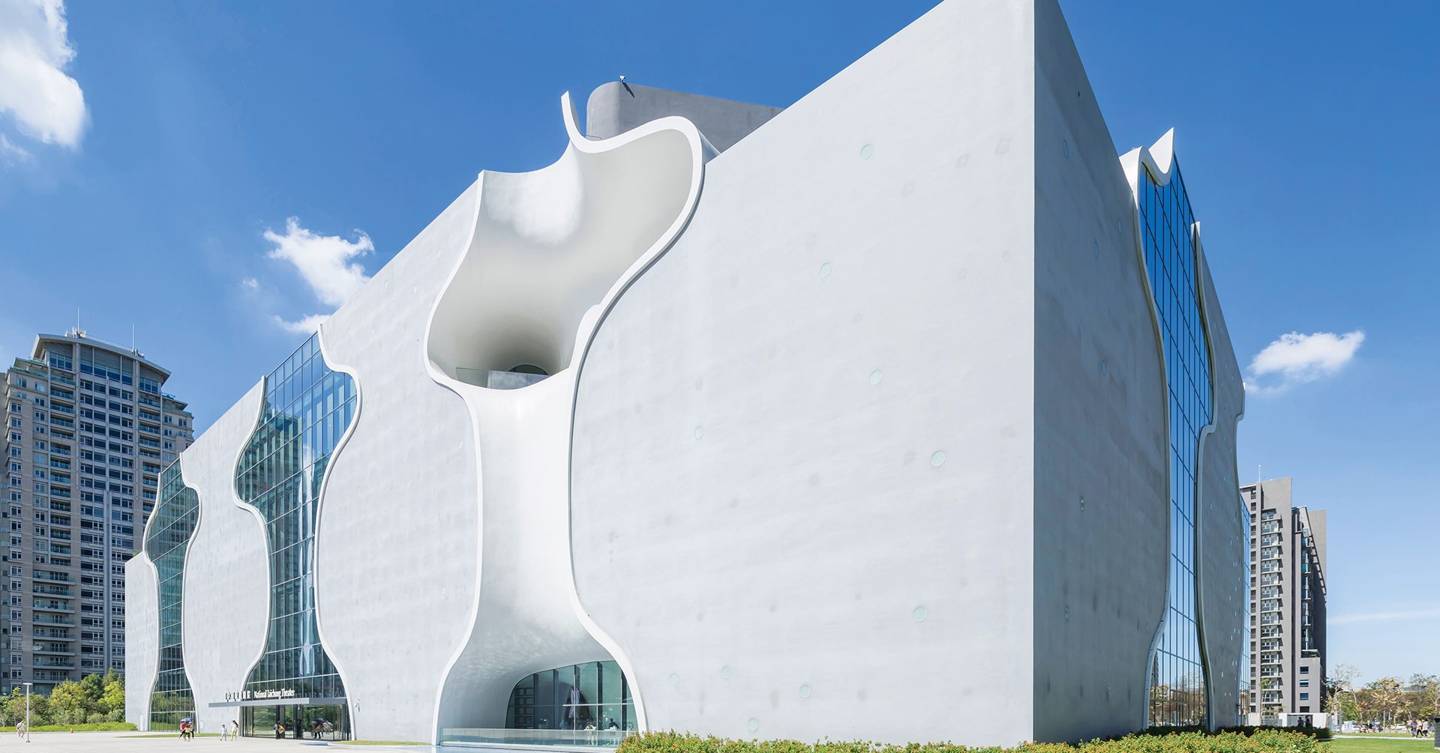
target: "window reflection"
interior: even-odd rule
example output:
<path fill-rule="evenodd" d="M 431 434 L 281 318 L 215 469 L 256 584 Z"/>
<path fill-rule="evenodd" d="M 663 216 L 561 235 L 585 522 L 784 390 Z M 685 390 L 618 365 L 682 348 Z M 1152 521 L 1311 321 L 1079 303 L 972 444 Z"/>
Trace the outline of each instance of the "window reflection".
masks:
<path fill-rule="evenodd" d="M 181 628 L 185 550 L 199 520 L 198 494 L 183 482 L 178 459 L 165 468 L 161 477 L 161 493 L 145 538 L 144 550 L 156 568 L 158 578 L 159 656 L 158 670 L 151 696 L 150 719 L 152 728 L 178 727 L 180 719 L 194 715 L 194 699 L 184 669 Z"/>
<path fill-rule="evenodd" d="M 1196 468 L 1199 434 L 1212 420 L 1211 374 L 1208 345 L 1200 308 L 1196 251 L 1192 240 L 1193 214 L 1177 162 L 1167 185 L 1159 185 L 1147 169 L 1143 170 L 1137 197 L 1148 281 L 1154 297 L 1165 353 L 1170 419 L 1170 520 L 1170 559 L 1167 606 L 1150 664 L 1149 724 L 1162 726 L 1203 725 L 1207 714 L 1206 674 L 1200 649 L 1196 587 Z"/>
<path fill-rule="evenodd" d="M 517 683 L 511 693 L 506 718 L 506 728 L 513 729 L 634 731 L 637 727 L 628 685 L 617 663 L 613 661 L 597 661 L 546 670 L 528 676 Z"/>
<path fill-rule="evenodd" d="M 313 335 L 267 378 L 260 422 L 243 451 L 235 478 L 239 497 L 256 508 L 265 520 L 270 572 L 270 620 L 265 652 L 251 672 L 244 689 L 257 692 L 279 691 L 296 698 L 341 699 L 345 693 L 336 670 L 320 644 L 315 614 L 315 602 L 312 570 L 316 517 L 319 494 L 332 453 L 354 417 L 356 393 L 352 378 L 328 368 L 320 352 L 317 335 Z"/>

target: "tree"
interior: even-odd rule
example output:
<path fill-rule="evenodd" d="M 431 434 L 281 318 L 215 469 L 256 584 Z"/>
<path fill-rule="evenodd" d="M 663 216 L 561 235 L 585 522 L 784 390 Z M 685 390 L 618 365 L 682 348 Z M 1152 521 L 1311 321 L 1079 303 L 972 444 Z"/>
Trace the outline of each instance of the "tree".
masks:
<path fill-rule="evenodd" d="M 4 699 L 3 709 L 6 725 L 13 725 L 26 719 L 26 701 L 24 688 L 17 687 Z M 30 700 L 31 711 L 30 715 L 31 725 L 36 727 L 51 723 L 50 711 L 47 696 L 32 692 Z"/>
<path fill-rule="evenodd" d="M 1337 714 L 1343 719 L 1355 720 L 1360 716 L 1358 705 L 1355 701 L 1354 681 L 1358 675 L 1358 670 L 1352 665 L 1339 664 L 1335 666 L 1330 677 L 1325 679 L 1325 695 L 1324 708 L 1327 713 Z"/>
<path fill-rule="evenodd" d="M 52 719 L 58 724 L 75 724 L 84 723 L 91 712 L 92 703 L 86 686 L 83 681 L 79 682 L 67 680 L 55 686 L 49 694 L 49 705 Z"/>
<path fill-rule="evenodd" d="M 97 712 L 104 715 L 107 721 L 123 721 L 125 712 L 125 691 L 123 678 L 112 671 L 108 671 L 103 679 L 103 689 L 99 698 Z"/>
<path fill-rule="evenodd" d="M 1411 719 L 1424 720 L 1440 716 L 1440 677 L 1433 675 L 1415 674 L 1411 676 L 1407 690 L 1408 699 L 1407 710 Z"/>
<path fill-rule="evenodd" d="M 1395 722 L 1403 708 L 1406 698 L 1401 682 L 1397 678 L 1391 677 L 1384 677 L 1373 681 L 1365 686 L 1365 691 L 1369 695 L 1374 713 L 1382 724 L 1390 724 Z"/>

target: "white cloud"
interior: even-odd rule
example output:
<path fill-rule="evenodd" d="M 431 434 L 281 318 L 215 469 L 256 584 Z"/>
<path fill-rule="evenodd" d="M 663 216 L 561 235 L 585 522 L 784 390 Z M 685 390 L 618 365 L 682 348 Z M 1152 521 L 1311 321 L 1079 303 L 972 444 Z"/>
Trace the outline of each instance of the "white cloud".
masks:
<path fill-rule="evenodd" d="M 291 263 L 320 302 L 333 307 L 343 305 L 369 278 L 356 259 L 374 250 L 373 243 L 367 234 L 357 229 L 355 240 L 351 241 L 337 235 L 325 236 L 316 234 L 300 225 L 298 218 L 289 217 L 283 234 L 267 228 L 262 236 L 274 247 L 268 252 L 268 257 Z M 309 334 L 317 330 L 329 314 L 313 314 L 293 321 L 274 315 L 271 321 L 287 331 L 298 334 Z M 243 286 L 251 290 L 259 290 L 259 281 L 252 277 L 241 280 Z"/>
<path fill-rule="evenodd" d="M 277 315 L 272 315 L 272 321 L 282 329 L 295 334 L 308 335 L 318 330 L 328 316 L 324 314 L 314 314 L 295 321 L 287 320 Z"/>
<path fill-rule="evenodd" d="M 1440 607 L 1418 609 L 1353 613 L 1336 615 L 1328 618 L 1328 624 L 1333 625 L 1374 622 L 1383 622 L 1440 619 Z"/>
<path fill-rule="evenodd" d="M 240 282 L 242 287 L 248 290 L 259 290 L 259 283 L 257 279 L 253 277 L 245 277 Z"/>
<path fill-rule="evenodd" d="M 0 163 L 16 163 L 28 161 L 32 156 L 29 151 L 11 142 L 5 134 L 0 133 Z"/>
<path fill-rule="evenodd" d="M 82 90 L 77 81 L 63 71 L 75 56 L 75 50 L 70 46 L 63 0 L 0 0 L 0 112 L 13 118 L 20 133 L 43 142 L 73 148 L 78 146 L 86 124 L 86 107 Z"/>
<path fill-rule="evenodd" d="M 1361 329 L 1342 334 L 1323 332 L 1304 334 L 1293 332 L 1282 335 L 1259 352 L 1250 363 L 1245 384 L 1248 393 L 1260 395 L 1281 393 L 1296 385 L 1311 382 L 1335 374 L 1351 361 L 1365 340 L 1365 334 Z"/>
<path fill-rule="evenodd" d="M 301 226 L 298 219 L 290 216 L 287 220 L 285 233 L 281 234 L 269 229 L 264 232 L 264 238 L 275 246 L 268 254 L 271 258 L 284 260 L 292 264 L 319 299 L 325 304 L 337 307 L 341 305 L 369 279 L 362 265 L 351 260 L 375 250 L 372 241 L 364 232 L 356 230 L 357 238 L 352 243 L 339 236 L 320 236 Z"/>

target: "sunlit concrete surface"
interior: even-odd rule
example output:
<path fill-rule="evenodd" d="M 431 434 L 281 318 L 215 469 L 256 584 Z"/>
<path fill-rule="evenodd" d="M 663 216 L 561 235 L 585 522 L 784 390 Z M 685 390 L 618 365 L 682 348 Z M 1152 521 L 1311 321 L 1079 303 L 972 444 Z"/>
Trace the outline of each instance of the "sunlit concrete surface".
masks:
<path fill-rule="evenodd" d="M 133 732 L 69 733 L 49 732 L 31 734 L 31 743 L 25 744 L 12 732 L 6 732 L 0 739 L 0 749 L 64 753 L 94 753 L 98 751 L 158 751 L 165 750 L 250 752 L 313 750 L 323 748 L 358 751 L 402 750 L 413 751 L 441 751 L 428 745 L 351 745 L 321 741 L 278 740 L 262 738 L 244 738 L 233 741 L 221 741 L 218 736 L 203 736 L 182 742 L 175 734 Z"/>

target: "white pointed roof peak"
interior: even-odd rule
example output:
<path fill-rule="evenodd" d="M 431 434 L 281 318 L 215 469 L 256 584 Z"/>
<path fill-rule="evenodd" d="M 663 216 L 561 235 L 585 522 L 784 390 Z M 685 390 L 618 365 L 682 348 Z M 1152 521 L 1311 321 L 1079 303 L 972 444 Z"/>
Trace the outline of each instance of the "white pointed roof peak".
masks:
<path fill-rule="evenodd" d="M 1175 131 L 1173 127 L 1163 134 L 1148 150 L 1156 166 L 1163 172 L 1168 174 L 1173 166 L 1174 156 L 1174 141 Z"/>

